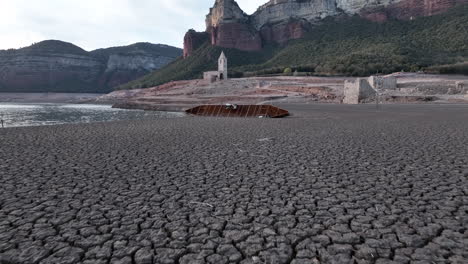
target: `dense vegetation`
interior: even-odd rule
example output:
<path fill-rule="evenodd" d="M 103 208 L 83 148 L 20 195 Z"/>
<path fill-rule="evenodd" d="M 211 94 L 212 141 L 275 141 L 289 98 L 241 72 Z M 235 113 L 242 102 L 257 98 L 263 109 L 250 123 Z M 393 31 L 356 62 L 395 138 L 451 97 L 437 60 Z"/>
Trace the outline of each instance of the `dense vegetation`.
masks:
<path fill-rule="evenodd" d="M 88 53 L 81 48 L 71 43 L 55 40 L 48 40 L 35 43 L 30 46 L 18 49 L 0 50 L 0 55 L 32 55 L 30 54 L 38 55 L 50 53 L 63 53 L 81 55 L 85 55 Z"/>
<path fill-rule="evenodd" d="M 92 56 L 100 59 L 106 61 L 110 55 L 129 55 L 150 54 L 154 56 L 162 55 L 170 57 L 179 57 L 182 53 L 181 49 L 167 45 L 146 43 L 145 42 L 136 43 L 131 45 L 126 46 L 114 47 L 102 49 L 98 49 L 90 52 Z"/>
<path fill-rule="evenodd" d="M 463 62 L 465 63 L 459 63 L 448 65 L 444 65 L 429 67 L 427 70 L 428 72 L 432 72 L 446 74 L 459 74 L 468 75 L 468 62 Z"/>
<path fill-rule="evenodd" d="M 331 18 L 323 20 L 321 24 L 314 27 L 304 39 L 291 41 L 285 46 L 270 46 L 259 52 L 246 52 L 230 49 L 223 49 L 212 46 L 207 42 L 194 52 L 196 53 L 187 59 L 180 58 L 171 64 L 160 70 L 121 87 L 125 89 L 147 87 L 161 84 L 173 80 L 201 78 L 203 71 L 216 69 L 216 61 L 221 51 L 224 50 L 229 59 L 231 77 L 236 77 L 284 73 L 285 68 L 290 68 L 294 74 L 337 75 L 362 76 L 379 73 L 389 73 L 399 71 L 417 71 L 424 70 L 439 71 L 443 73 L 461 73 L 468 74 L 467 67 L 463 62 L 468 61 L 468 4 L 456 8 L 444 14 L 428 17 L 419 18 L 411 21 L 391 21 L 384 23 L 374 23 L 358 17 L 343 18 L 337 19 Z"/>

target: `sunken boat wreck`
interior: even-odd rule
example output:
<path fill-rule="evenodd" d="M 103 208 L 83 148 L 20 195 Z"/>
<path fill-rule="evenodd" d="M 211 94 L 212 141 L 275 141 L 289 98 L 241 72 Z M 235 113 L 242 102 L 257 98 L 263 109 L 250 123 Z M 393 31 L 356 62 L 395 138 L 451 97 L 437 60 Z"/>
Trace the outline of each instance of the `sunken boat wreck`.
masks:
<path fill-rule="evenodd" d="M 199 106 L 186 110 L 187 114 L 198 116 L 221 117 L 244 117 L 246 118 L 251 117 L 274 118 L 278 118 L 285 117 L 289 115 L 289 111 L 270 105 L 243 105 L 227 104 L 225 105 L 203 105 Z"/>

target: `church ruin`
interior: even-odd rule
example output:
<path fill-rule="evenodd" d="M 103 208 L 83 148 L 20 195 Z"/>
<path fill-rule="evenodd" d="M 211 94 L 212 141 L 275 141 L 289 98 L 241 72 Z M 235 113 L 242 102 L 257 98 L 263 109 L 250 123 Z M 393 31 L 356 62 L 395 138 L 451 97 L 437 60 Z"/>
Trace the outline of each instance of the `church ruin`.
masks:
<path fill-rule="evenodd" d="M 218 60 L 218 71 L 216 71 L 204 72 L 203 79 L 211 83 L 218 81 L 227 80 L 228 78 L 228 62 L 227 58 L 224 53 L 225 52 L 222 52 Z"/>

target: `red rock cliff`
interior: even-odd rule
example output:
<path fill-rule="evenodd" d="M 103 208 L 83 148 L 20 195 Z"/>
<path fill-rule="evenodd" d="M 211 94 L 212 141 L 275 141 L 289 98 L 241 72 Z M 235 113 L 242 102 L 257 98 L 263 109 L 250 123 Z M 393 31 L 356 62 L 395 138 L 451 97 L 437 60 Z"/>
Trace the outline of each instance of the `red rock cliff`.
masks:
<path fill-rule="evenodd" d="M 304 37 L 306 32 L 310 29 L 311 25 L 307 21 L 301 20 L 294 21 L 290 21 L 286 24 L 266 25 L 260 29 L 262 40 L 266 43 L 276 43 L 283 44 L 292 39 L 299 39 Z"/>
<path fill-rule="evenodd" d="M 248 24 L 242 23 L 236 22 L 238 23 L 224 23 L 210 29 L 211 39 L 212 45 L 228 48 L 234 48 L 246 51 L 254 51 L 262 49 L 262 40 L 260 36 L 260 33 L 250 29 Z"/>
<path fill-rule="evenodd" d="M 211 44 L 222 47 L 251 51 L 260 50 L 266 43 L 286 43 L 288 40 L 302 38 L 314 23 L 328 16 L 360 14 L 359 15 L 372 21 L 381 22 L 393 19 L 407 20 L 422 16 L 428 16 L 441 13 L 459 4 L 467 4 L 468 0 L 306 0 L 272 0 L 262 6 L 251 16 L 245 14 L 234 0 L 216 0 L 214 4 L 206 18 L 206 33 L 210 35 Z M 197 32 L 188 32 L 184 41 L 184 55 L 189 56 L 197 47 L 198 43 Z"/>
<path fill-rule="evenodd" d="M 185 35 L 184 40 L 184 53 L 183 51 L 184 58 L 186 58 L 193 54 L 193 52 L 201 46 L 205 41 L 209 39 L 209 34 L 205 32 L 197 32 L 193 29 L 188 31 Z"/>
<path fill-rule="evenodd" d="M 387 21 L 389 19 L 408 20 L 423 16 L 429 16 L 442 13 L 455 6 L 459 4 L 467 4 L 468 0 L 405 0 L 389 5 L 385 7 L 381 7 L 365 9 L 360 12 L 361 16 L 368 19 L 372 21 L 381 22 Z"/>

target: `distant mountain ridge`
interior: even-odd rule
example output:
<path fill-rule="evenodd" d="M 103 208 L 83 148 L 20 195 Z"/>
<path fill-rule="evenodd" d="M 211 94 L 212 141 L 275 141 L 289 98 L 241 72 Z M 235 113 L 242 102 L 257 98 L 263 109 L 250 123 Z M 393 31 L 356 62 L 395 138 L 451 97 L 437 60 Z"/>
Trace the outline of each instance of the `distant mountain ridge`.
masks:
<path fill-rule="evenodd" d="M 0 50 L 0 92 L 108 92 L 120 85 L 126 83 L 163 67 L 182 55 L 182 49 L 161 44 L 139 43 L 127 46 L 100 49 L 89 52 L 71 43 L 55 40 L 46 40 L 21 49 Z"/>

